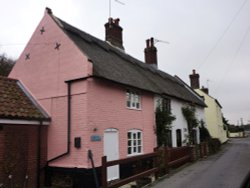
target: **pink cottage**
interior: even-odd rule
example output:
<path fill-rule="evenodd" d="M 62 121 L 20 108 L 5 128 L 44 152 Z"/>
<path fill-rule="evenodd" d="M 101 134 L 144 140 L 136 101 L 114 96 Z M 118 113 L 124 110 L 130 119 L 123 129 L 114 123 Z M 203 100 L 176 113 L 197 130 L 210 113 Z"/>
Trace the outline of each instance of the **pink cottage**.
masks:
<path fill-rule="evenodd" d="M 145 49 L 145 56 L 146 64 L 124 53 L 122 39 L 122 29 L 119 25 L 119 19 L 111 19 L 105 24 L 106 32 L 106 41 L 100 40 L 72 26 L 53 15 L 50 9 L 46 8 L 45 14 L 13 69 L 9 77 L 17 79 L 22 83 L 35 99 L 44 109 L 51 118 L 51 122 L 48 126 L 47 147 L 46 184 L 56 186 L 57 179 L 63 179 L 73 187 L 92 187 L 93 183 L 92 167 L 88 155 L 91 150 L 97 171 L 100 174 L 101 157 L 105 155 L 111 160 L 152 152 L 156 145 L 154 105 L 155 107 L 155 97 L 159 96 L 182 101 L 204 107 L 204 103 L 175 78 L 157 69 L 156 49 L 154 45 L 153 39 L 147 40 L 147 45 Z M 108 174 L 109 181 L 123 175 L 117 167 L 110 170 Z"/>

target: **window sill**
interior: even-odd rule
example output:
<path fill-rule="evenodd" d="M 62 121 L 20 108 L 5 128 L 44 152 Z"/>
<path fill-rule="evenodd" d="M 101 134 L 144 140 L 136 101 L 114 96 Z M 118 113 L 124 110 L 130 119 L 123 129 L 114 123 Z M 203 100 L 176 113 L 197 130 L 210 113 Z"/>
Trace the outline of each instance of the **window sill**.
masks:
<path fill-rule="evenodd" d="M 127 157 L 131 157 L 141 155 L 144 153 L 135 153 L 133 154 L 128 154 Z"/>
<path fill-rule="evenodd" d="M 135 108 L 125 107 L 129 110 L 131 110 L 142 111 L 142 109 L 140 107 L 139 109 Z"/>

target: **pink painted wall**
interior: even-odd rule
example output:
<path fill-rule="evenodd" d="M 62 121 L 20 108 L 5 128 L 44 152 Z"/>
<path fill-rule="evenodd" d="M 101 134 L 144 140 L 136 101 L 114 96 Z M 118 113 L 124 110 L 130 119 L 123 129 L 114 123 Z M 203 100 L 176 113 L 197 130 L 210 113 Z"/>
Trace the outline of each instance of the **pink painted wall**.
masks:
<path fill-rule="evenodd" d="M 91 134 L 103 135 L 106 128 L 114 128 L 118 129 L 119 135 L 119 154 L 121 159 L 127 157 L 127 132 L 132 129 L 139 129 L 143 131 L 143 153 L 147 153 L 152 152 L 154 147 L 156 147 L 156 143 L 154 131 L 154 122 L 155 124 L 154 115 L 154 96 L 145 92 L 140 91 L 142 96 L 142 110 L 134 110 L 126 108 L 126 87 L 119 86 L 103 80 L 90 80 L 88 92 L 88 128 Z M 95 159 L 98 166 L 100 163 L 100 157 L 103 156 L 103 142 L 90 142 L 88 147 L 93 151 Z M 92 130 L 97 127 L 98 131 L 96 133 Z"/>
<path fill-rule="evenodd" d="M 90 79 L 72 84 L 74 90 L 79 90 L 79 87 L 86 87 L 86 92 L 76 93 L 72 96 L 72 130 L 71 151 L 69 156 L 52 163 L 55 166 L 71 167 L 86 168 L 90 168 L 91 166 L 90 162 L 87 157 L 87 153 L 89 149 L 93 152 L 96 167 L 101 165 L 101 158 L 103 155 L 103 139 L 104 131 L 109 128 L 114 128 L 118 129 L 119 135 L 119 158 L 127 158 L 127 132 L 132 129 L 139 129 L 143 131 L 143 153 L 148 153 L 152 152 L 154 147 L 156 147 L 156 143 L 154 131 L 154 111 L 153 104 L 154 106 L 153 95 L 142 91 L 142 110 L 131 110 L 126 107 L 126 88 L 103 80 L 90 78 Z M 81 148 L 77 149 L 73 146 L 74 137 L 81 137 Z M 90 139 L 91 135 L 97 135 L 101 136 L 101 141 L 94 142 Z M 97 132 L 93 130 L 97 128 Z"/>
<path fill-rule="evenodd" d="M 143 153 L 151 153 L 156 145 L 154 130 L 154 106 L 153 95 L 142 91 L 142 110 L 131 110 L 126 108 L 126 88 L 97 79 L 88 79 L 88 80 L 77 82 L 72 84 L 72 119 L 71 146 L 70 155 L 64 157 L 49 164 L 52 166 L 67 167 L 90 168 L 90 162 L 87 157 L 87 152 L 90 148 L 93 152 L 96 166 L 100 166 L 103 153 L 103 135 L 106 128 L 116 128 L 119 132 L 119 138 L 120 158 L 127 157 L 127 132 L 131 129 L 139 129 L 143 131 Z M 66 80 L 84 77 L 92 74 L 92 65 L 83 54 L 64 33 L 50 16 L 46 13 L 31 38 L 12 71 L 10 77 L 19 79 L 51 116 L 52 121 L 48 129 L 48 160 L 65 152 L 67 147 L 67 87 Z M 82 141 L 80 150 L 74 147 L 74 137 L 81 137 Z M 91 142 L 90 137 L 94 134 L 102 137 L 101 142 Z M 59 51 L 54 49 L 56 42 L 61 44 Z M 30 59 L 25 60 L 25 55 L 30 53 Z M 40 32 L 41 27 L 44 27 L 45 31 L 42 35 Z M 97 127 L 96 133 L 92 130 Z"/>

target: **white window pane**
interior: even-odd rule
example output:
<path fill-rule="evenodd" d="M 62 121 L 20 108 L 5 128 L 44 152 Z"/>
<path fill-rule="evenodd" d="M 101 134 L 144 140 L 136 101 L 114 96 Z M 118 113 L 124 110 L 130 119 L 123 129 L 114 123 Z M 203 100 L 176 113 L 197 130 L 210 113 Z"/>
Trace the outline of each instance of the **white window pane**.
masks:
<path fill-rule="evenodd" d="M 138 153 L 141 153 L 141 146 L 138 146 Z"/>
<path fill-rule="evenodd" d="M 136 133 L 133 133 L 133 139 L 136 139 Z"/>
<path fill-rule="evenodd" d="M 132 139 L 131 138 L 132 133 L 130 132 L 128 132 L 128 139 Z"/>
<path fill-rule="evenodd" d="M 128 154 L 132 154 L 132 150 L 131 149 L 133 148 L 129 147 L 128 148 Z"/>
<path fill-rule="evenodd" d="M 136 147 L 133 147 L 133 152 L 136 153 Z"/>
<path fill-rule="evenodd" d="M 137 138 L 140 139 L 141 139 L 141 132 L 138 132 L 137 134 Z"/>
<path fill-rule="evenodd" d="M 135 139 L 133 142 L 133 146 L 136 146 L 137 144 Z"/>
<path fill-rule="evenodd" d="M 136 106 L 134 102 L 132 102 L 132 107 L 135 108 L 135 106 Z"/>
<path fill-rule="evenodd" d="M 132 145 L 132 141 L 130 140 L 128 140 L 128 146 L 131 146 Z"/>

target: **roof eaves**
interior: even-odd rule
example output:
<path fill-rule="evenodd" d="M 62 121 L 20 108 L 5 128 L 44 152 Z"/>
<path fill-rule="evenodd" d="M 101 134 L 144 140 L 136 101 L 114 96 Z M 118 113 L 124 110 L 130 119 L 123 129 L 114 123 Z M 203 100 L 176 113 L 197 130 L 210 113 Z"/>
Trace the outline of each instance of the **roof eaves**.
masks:
<path fill-rule="evenodd" d="M 124 83 L 123 83 L 109 79 L 101 76 L 95 75 L 94 74 L 93 78 L 100 79 L 102 79 L 116 84 L 123 85 L 123 86 L 137 89 L 144 91 L 145 91 L 156 94 L 160 95 L 160 93 L 157 93 L 151 90 L 148 90 L 144 88 L 136 87 L 133 85 L 128 84 Z"/>
<path fill-rule="evenodd" d="M 218 105 L 221 109 L 222 107 L 222 106 L 216 98 L 215 101 Z"/>

